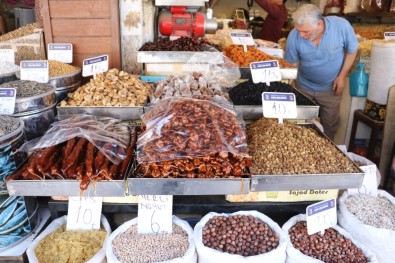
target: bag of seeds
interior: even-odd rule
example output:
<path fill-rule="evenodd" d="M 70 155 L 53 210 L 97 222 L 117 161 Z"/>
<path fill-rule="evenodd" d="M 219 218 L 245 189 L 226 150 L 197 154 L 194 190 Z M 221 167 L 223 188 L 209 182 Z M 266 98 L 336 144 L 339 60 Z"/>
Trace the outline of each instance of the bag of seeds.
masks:
<path fill-rule="evenodd" d="M 101 219 L 101 230 L 67 231 L 65 229 L 67 222 L 67 215 L 54 220 L 48 226 L 30 245 L 26 251 L 29 263 L 50 262 L 55 262 L 92 263 L 102 262 L 105 258 L 105 246 L 111 232 L 110 226 L 106 218 L 102 214 Z"/>
<path fill-rule="evenodd" d="M 134 262 L 150 262 L 173 263 L 195 263 L 197 260 L 197 255 L 193 238 L 193 230 L 187 221 L 182 220 L 173 215 L 173 231 L 171 234 L 167 233 L 151 234 L 138 234 L 137 225 L 138 221 L 138 217 L 126 222 L 117 228 L 109 237 L 106 248 L 107 263 Z"/>
<path fill-rule="evenodd" d="M 204 216 L 196 225 L 194 229 L 194 238 L 198 254 L 198 262 L 203 263 L 234 262 L 274 262 L 278 263 L 285 262 L 287 241 L 286 235 L 282 230 L 277 223 L 265 215 L 257 211 L 241 211 L 230 214 L 222 214 L 211 212 Z"/>
<path fill-rule="evenodd" d="M 365 246 L 356 240 L 345 230 L 337 225 L 328 229 L 326 229 L 324 235 L 317 233 L 309 236 L 307 232 L 306 218 L 306 214 L 300 214 L 291 218 L 284 224 L 282 228 L 288 236 L 288 243 L 286 251 L 287 255 L 286 263 L 305 263 L 340 262 L 357 262 L 361 263 L 374 262 L 378 262 L 376 256 Z"/>
<path fill-rule="evenodd" d="M 339 207 L 338 218 L 339 224 L 349 232 L 351 233 L 354 238 L 368 247 L 375 253 L 380 263 L 390 263 L 394 262 L 394 257 L 393 252 L 395 241 L 395 198 L 385 191 L 379 190 L 377 197 L 366 195 L 348 195 L 348 192 L 344 192 L 338 201 L 338 209 Z"/>

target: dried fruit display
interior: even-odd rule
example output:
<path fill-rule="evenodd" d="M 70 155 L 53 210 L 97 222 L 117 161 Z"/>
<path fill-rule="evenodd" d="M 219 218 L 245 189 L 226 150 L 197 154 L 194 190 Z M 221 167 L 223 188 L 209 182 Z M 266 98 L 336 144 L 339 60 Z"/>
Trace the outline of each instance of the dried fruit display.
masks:
<path fill-rule="evenodd" d="M 241 46 L 236 45 L 232 45 L 224 49 L 224 55 L 231 59 L 234 62 L 239 66 L 242 67 L 249 67 L 251 62 L 265 61 L 270 60 L 277 60 L 280 68 L 293 68 L 292 64 L 289 63 L 283 59 L 274 57 L 267 54 L 252 46 L 248 46 L 247 52 L 244 52 L 243 47 Z"/>
<path fill-rule="evenodd" d="M 384 39 L 384 32 L 394 32 L 395 30 L 395 26 L 390 24 L 382 24 L 378 25 L 366 24 L 353 24 L 353 27 L 356 34 L 364 38 L 369 39 Z"/>
<path fill-rule="evenodd" d="M 203 39 L 187 37 L 181 37 L 173 41 L 169 39 L 171 38 L 160 38 L 156 41 L 152 42 L 148 42 L 143 45 L 139 50 L 140 51 L 204 51 L 207 45 L 206 41 Z"/>
<path fill-rule="evenodd" d="M 164 100 L 154 106 L 152 110 L 146 114 L 142 118 L 147 127 L 145 132 L 139 137 L 137 145 L 137 159 L 139 163 L 138 176 L 149 177 L 186 177 L 191 178 L 200 177 L 204 178 L 221 177 L 240 177 L 248 174 L 247 168 L 252 164 L 246 150 L 246 135 L 234 111 L 214 101 L 189 98 L 175 98 Z"/>
<path fill-rule="evenodd" d="M 248 148 L 253 160 L 253 164 L 250 169 L 252 174 L 263 175 L 304 174 L 321 174 L 344 173 L 359 173 L 358 168 L 343 154 L 332 144 L 330 140 L 318 134 L 314 129 L 302 127 L 286 120 L 281 126 L 276 119 L 270 119 L 262 118 L 249 126 L 247 130 L 248 144 Z"/>

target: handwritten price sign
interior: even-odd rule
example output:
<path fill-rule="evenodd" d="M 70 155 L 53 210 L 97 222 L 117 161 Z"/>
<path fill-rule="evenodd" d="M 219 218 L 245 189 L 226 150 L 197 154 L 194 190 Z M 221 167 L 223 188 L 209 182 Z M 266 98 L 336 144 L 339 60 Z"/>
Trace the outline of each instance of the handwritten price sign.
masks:
<path fill-rule="evenodd" d="M 100 222 L 102 206 L 102 197 L 81 197 L 70 197 L 68 205 L 68 214 L 66 230 L 96 230 L 100 228 Z"/>
<path fill-rule="evenodd" d="M 0 62 L 9 62 L 14 64 L 15 62 L 15 53 L 13 49 L 0 49 Z"/>
<path fill-rule="evenodd" d="M 272 60 L 268 61 L 254 62 L 250 63 L 250 68 L 253 82 L 256 83 L 268 83 L 275 81 L 280 81 L 281 79 L 281 73 L 279 68 L 278 61 L 274 60 Z"/>
<path fill-rule="evenodd" d="M 14 88 L 1 88 L 0 91 L 0 115 L 9 115 L 14 113 L 16 98 L 16 89 Z"/>
<path fill-rule="evenodd" d="M 73 59 L 73 47 L 71 43 L 49 43 L 48 46 L 48 60 L 54 60 L 59 61 L 65 63 L 72 63 Z"/>
<path fill-rule="evenodd" d="M 330 199 L 325 201 L 319 202 L 311 205 L 306 208 L 307 230 L 308 234 L 311 235 L 318 232 L 322 232 L 326 229 L 331 227 L 337 224 L 337 220 L 336 201 L 335 199 Z"/>
<path fill-rule="evenodd" d="M 232 32 L 230 33 L 232 41 L 234 45 L 249 45 L 254 46 L 255 44 L 255 42 L 250 33 Z"/>
<path fill-rule="evenodd" d="M 93 57 L 95 58 L 86 59 L 83 61 L 82 76 L 85 77 L 95 75 L 104 72 L 108 71 L 109 67 L 108 62 L 109 64 L 108 55 L 102 55 L 104 56 Z"/>
<path fill-rule="evenodd" d="M 138 234 L 157 233 L 172 233 L 172 212 L 173 196 L 169 195 L 139 195 L 138 220 Z"/>
<path fill-rule="evenodd" d="M 278 119 L 287 118 L 296 118 L 297 116 L 296 103 L 295 94 L 291 93 L 262 92 L 262 99 L 263 113 L 264 117 L 269 118 L 280 118 Z"/>
<path fill-rule="evenodd" d="M 27 80 L 36 81 L 42 83 L 48 83 L 49 79 L 49 66 L 48 61 L 44 60 L 30 60 L 28 61 L 22 61 L 20 62 L 20 66 L 21 80 Z"/>

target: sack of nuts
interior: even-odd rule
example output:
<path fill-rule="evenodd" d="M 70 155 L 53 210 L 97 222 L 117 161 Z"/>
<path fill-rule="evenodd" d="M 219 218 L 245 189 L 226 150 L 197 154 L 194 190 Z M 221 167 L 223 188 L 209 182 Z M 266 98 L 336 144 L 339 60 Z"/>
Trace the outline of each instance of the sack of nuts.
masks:
<path fill-rule="evenodd" d="M 282 229 L 272 219 L 257 211 L 240 211 L 232 214 L 220 214 L 212 212 L 204 216 L 196 225 L 194 229 L 194 238 L 198 254 L 198 261 L 207 263 L 228 262 L 274 262 L 278 263 L 285 262 L 287 241 L 286 235 Z"/>
<path fill-rule="evenodd" d="M 324 234 L 316 233 L 312 235 L 308 235 L 307 231 L 306 216 L 305 214 L 300 214 L 293 217 L 284 224 L 282 228 L 289 237 L 290 242 L 289 242 L 286 250 L 287 256 L 287 262 L 298 263 L 309 263 L 350 262 L 359 263 L 378 262 L 376 257 L 371 250 L 356 240 L 345 230 L 337 225 L 325 230 Z"/>

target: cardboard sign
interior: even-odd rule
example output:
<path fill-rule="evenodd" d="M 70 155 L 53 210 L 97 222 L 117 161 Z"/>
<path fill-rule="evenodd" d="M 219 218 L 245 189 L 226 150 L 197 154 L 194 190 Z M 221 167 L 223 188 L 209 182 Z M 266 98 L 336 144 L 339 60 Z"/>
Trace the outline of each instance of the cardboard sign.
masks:
<path fill-rule="evenodd" d="M 100 223 L 102 207 L 102 197 L 78 197 L 70 197 L 68 204 L 68 212 L 67 223 L 66 230 L 95 230 L 100 229 Z"/>
<path fill-rule="evenodd" d="M 16 89 L 14 88 L 0 88 L 0 115 L 9 115 L 14 113 L 16 97 Z"/>
<path fill-rule="evenodd" d="M 49 79 L 49 64 L 47 60 L 32 60 L 28 61 L 21 61 L 20 64 L 20 70 L 21 80 L 29 80 L 38 82 L 43 83 L 48 83 Z"/>
<path fill-rule="evenodd" d="M 139 195 L 138 218 L 138 234 L 161 233 L 172 233 L 172 215 L 173 195 Z"/>
<path fill-rule="evenodd" d="M 95 75 L 104 72 L 108 71 L 109 67 L 108 62 L 109 64 L 108 55 L 104 55 L 102 56 L 94 57 L 89 59 L 85 59 L 83 62 L 82 75 L 84 77 Z"/>
<path fill-rule="evenodd" d="M 52 43 L 48 44 L 48 60 L 54 60 L 59 61 L 65 63 L 72 63 L 73 59 L 73 47 L 71 43 Z"/>
<path fill-rule="evenodd" d="M 310 205 L 306 208 L 307 230 L 308 234 L 311 235 L 319 232 L 323 233 L 325 229 L 332 227 L 337 224 L 337 216 L 336 203 L 336 199 L 330 199 L 325 201 L 320 202 Z"/>

